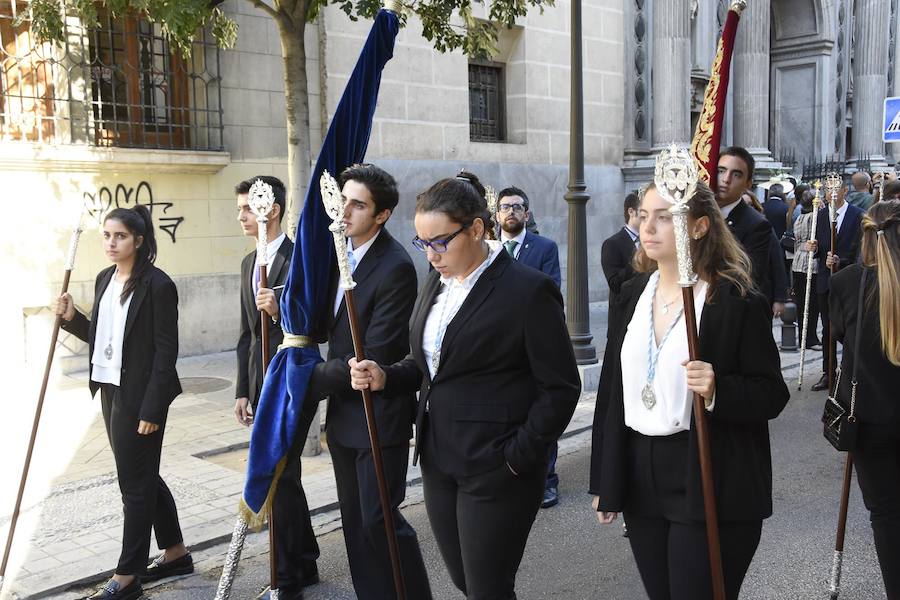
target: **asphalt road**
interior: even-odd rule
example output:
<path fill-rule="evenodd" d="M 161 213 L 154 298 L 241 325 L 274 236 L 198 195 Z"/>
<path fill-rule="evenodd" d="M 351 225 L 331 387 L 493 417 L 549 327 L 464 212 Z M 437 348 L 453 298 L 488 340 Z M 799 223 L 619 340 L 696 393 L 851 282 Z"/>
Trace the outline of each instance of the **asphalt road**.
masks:
<path fill-rule="evenodd" d="M 771 425 L 773 448 L 775 514 L 764 525 L 762 541 L 743 588 L 742 598 L 753 600 L 781 600 L 827 598 L 827 582 L 830 571 L 843 457 L 832 450 L 822 438 L 819 418 L 824 395 L 796 391 L 784 413 Z M 562 501 L 557 507 L 539 512 L 519 575 L 517 592 L 522 599 L 566 598 L 639 600 L 645 597 L 626 539 L 622 537 L 620 520 L 612 526 L 597 525 L 586 491 L 590 448 L 586 446 L 560 459 Z M 876 600 L 885 598 L 866 512 L 854 482 L 845 551 L 842 598 Z M 340 529 L 319 538 L 321 584 L 308 589 L 308 600 L 341 600 L 354 598 Z M 462 597 L 452 586 L 442 564 L 421 503 L 404 509 L 407 517 L 418 530 L 436 599 L 457 599 Z M 148 591 L 148 598 L 195 600 L 213 598 L 220 569 L 213 568 Z M 267 555 L 260 555 L 243 560 L 232 596 L 236 600 L 252 599 L 267 577 Z"/>

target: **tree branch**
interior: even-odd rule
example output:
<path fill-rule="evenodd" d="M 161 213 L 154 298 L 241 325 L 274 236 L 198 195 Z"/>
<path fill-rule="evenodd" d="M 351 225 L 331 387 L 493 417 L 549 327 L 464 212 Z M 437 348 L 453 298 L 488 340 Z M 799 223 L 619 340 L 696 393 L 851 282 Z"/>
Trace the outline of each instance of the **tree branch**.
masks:
<path fill-rule="evenodd" d="M 279 15 L 277 11 L 273 8 L 261 0 L 247 0 L 250 4 L 266 13 L 274 19 L 278 19 Z"/>

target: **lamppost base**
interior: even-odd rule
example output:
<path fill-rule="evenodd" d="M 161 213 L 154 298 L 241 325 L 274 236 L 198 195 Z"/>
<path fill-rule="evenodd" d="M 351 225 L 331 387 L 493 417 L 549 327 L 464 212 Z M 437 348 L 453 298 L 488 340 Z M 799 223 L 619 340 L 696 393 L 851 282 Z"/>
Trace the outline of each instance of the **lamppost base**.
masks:
<path fill-rule="evenodd" d="M 598 363 L 596 349 L 592 344 L 592 335 L 570 335 L 573 347 L 574 354 L 578 365 L 589 365 Z"/>

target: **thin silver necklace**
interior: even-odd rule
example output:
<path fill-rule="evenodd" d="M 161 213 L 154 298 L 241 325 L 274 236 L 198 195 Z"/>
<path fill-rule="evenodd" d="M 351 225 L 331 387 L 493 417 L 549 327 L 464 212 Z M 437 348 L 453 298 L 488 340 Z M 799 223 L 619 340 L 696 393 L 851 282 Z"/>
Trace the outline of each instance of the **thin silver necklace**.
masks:
<path fill-rule="evenodd" d="M 648 339 L 648 366 L 646 382 L 641 395 L 643 404 L 647 410 L 652 410 L 655 406 L 657 402 L 656 396 L 653 387 L 653 381 L 655 377 L 657 363 L 663 347 L 684 312 L 683 306 L 670 324 L 658 346 L 657 347 L 655 336 L 655 322 L 653 310 L 653 301 L 656 297 L 659 280 L 658 276 L 653 285 L 653 290 L 650 305 L 650 325 Z"/>
<path fill-rule="evenodd" d="M 114 331 L 116 327 L 116 321 L 114 311 L 115 295 L 116 297 L 115 288 L 117 281 L 118 270 L 116 269 L 110 282 L 109 287 L 109 298 L 107 302 L 108 314 L 111 326 L 109 332 L 108 344 L 104 350 L 104 355 L 107 360 L 112 360 L 114 352 L 112 343 L 113 341 Z"/>

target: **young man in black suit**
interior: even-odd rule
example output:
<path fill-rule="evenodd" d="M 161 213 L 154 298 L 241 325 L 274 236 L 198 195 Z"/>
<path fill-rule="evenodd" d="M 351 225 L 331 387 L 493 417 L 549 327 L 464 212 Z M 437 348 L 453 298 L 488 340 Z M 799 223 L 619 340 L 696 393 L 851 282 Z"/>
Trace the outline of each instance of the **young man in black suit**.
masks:
<path fill-rule="evenodd" d="M 256 239 L 258 231 L 258 223 L 248 204 L 248 191 L 257 178 L 272 186 L 276 201 L 267 222 L 268 283 L 271 288 L 260 288 L 256 249 L 245 256 L 241 266 L 240 302 L 241 308 L 240 336 L 237 347 L 238 373 L 234 413 L 239 423 L 247 427 L 251 426 L 261 390 L 263 378 L 261 326 L 268 327 L 270 357 L 274 356 L 284 336 L 279 323 L 279 297 L 289 271 L 293 245 L 281 229 L 281 218 L 284 213 L 286 192 L 282 181 L 270 176 L 259 176 L 240 183 L 236 188 L 238 220 L 244 235 Z M 279 481 L 274 501 L 278 583 L 281 598 L 292 600 L 302 597 L 302 588 L 319 581 L 316 563 L 319 551 L 311 523 L 307 501 L 300 479 L 300 458 L 308 430 L 316 409 L 316 403 L 306 403 L 294 443 L 287 456 L 287 464 Z M 259 310 L 265 310 L 269 317 L 261 320 Z"/>
<path fill-rule="evenodd" d="M 718 166 L 718 183 L 716 193 L 717 202 L 729 228 L 749 256 L 752 264 L 752 278 L 758 289 L 768 300 L 775 314 L 780 314 L 784 307 L 775 302 L 775 293 L 770 270 L 770 238 L 774 235 L 771 224 L 759 213 L 742 201 L 742 196 L 752 185 L 755 162 L 752 156 L 745 148 L 733 146 L 721 150 Z"/>
<path fill-rule="evenodd" d="M 629 193 L 625 198 L 623 209 L 625 224 L 621 229 L 603 242 L 601 250 L 601 265 L 610 289 L 610 305 L 615 302 L 622 285 L 636 274 L 631 264 L 636 249 L 639 245 L 639 222 L 638 212 L 639 198 L 636 193 Z"/>
<path fill-rule="evenodd" d="M 396 597 L 363 402 L 360 393 L 351 388 L 347 361 L 354 355 L 349 319 L 335 268 L 331 298 L 334 303 L 328 328 L 328 359 L 316 367 L 310 384 L 314 394 L 329 396 L 326 423 L 327 440 L 334 467 L 344 535 L 352 579 L 357 597 L 362 600 L 387 600 Z M 410 256 L 384 227 L 398 203 L 399 197 L 395 180 L 390 174 L 373 165 L 354 165 L 345 170 L 339 177 L 345 204 L 344 221 L 354 282 L 354 301 L 366 358 L 392 364 L 409 353 L 409 322 L 417 290 L 416 272 Z M 430 585 L 415 531 L 398 510 L 405 497 L 409 449 L 416 403 L 414 393 L 387 395 L 374 393 L 373 400 L 386 477 L 397 535 L 407 598 L 431 599 Z"/>
<path fill-rule="evenodd" d="M 835 204 L 837 220 L 837 229 L 836 250 L 831 250 L 831 220 L 828 206 L 823 207 L 818 214 L 816 240 L 807 242 L 807 249 L 814 253 L 818 262 L 817 281 L 817 291 L 823 326 L 823 374 L 817 383 L 812 386 L 813 391 L 827 390 L 829 381 L 829 357 L 834 348 L 830 341 L 831 320 L 827 318 L 830 313 L 829 303 L 830 293 L 831 270 L 834 265 L 838 271 L 858 261 L 862 228 L 863 210 L 856 206 L 845 202 L 848 189 L 846 182 L 839 193 Z"/>

